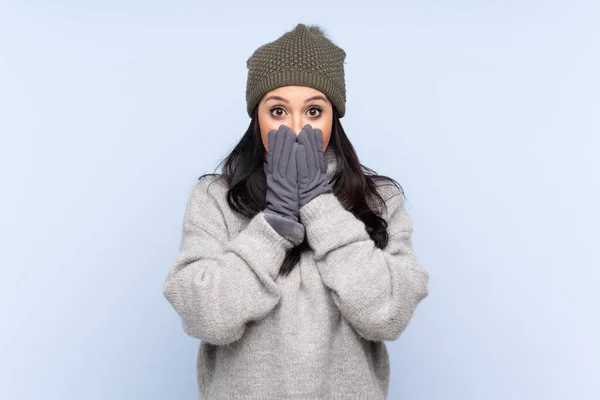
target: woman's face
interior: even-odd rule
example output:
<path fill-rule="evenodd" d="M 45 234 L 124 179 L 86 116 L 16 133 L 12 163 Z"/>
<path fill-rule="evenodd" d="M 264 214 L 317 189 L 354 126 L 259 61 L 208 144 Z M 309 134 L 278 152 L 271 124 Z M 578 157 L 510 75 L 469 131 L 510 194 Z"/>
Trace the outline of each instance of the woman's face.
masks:
<path fill-rule="evenodd" d="M 320 129 L 323 134 L 323 152 L 327 148 L 331 135 L 333 116 L 333 107 L 329 100 L 323 92 L 307 86 L 283 86 L 275 89 L 264 95 L 258 106 L 258 118 L 263 145 L 268 151 L 268 131 L 277 130 L 281 124 L 285 125 L 298 135 L 306 124 L 310 124 L 313 129 Z"/>

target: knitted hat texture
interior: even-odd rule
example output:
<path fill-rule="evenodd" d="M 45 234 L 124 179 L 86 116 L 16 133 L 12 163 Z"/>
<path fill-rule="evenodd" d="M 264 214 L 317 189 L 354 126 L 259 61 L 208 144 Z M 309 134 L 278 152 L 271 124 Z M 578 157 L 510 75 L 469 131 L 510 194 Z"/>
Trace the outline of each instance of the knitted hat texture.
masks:
<path fill-rule="evenodd" d="M 345 51 L 330 41 L 318 26 L 309 26 L 300 23 L 292 30 L 287 32 L 276 40 L 263 45 L 256 49 L 247 61 L 248 75 L 246 90 L 247 111 L 249 116 L 265 94 L 272 90 L 282 86 L 293 85 L 308 86 L 323 92 L 337 109 L 341 119 L 345 113 L 346 93 L 345 86 L 344 69 Z"/>

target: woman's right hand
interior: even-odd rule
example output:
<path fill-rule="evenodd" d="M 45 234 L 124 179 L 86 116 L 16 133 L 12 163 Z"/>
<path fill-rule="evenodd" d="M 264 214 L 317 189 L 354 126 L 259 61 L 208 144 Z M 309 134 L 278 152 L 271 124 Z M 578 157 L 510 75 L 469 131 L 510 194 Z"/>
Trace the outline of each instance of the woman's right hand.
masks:
<path fill-rule="evenodd" d="M 267 158 L 264 163 L 263 167 L 266 177 L 267 186 L 266 197 L 266 211 L 276 214 L 295 221 L 299 221 L 299 208 L 298 183 L 296 157 L 296 152 L 298 147 L 297 136 L 290 128 L 282 124 L 278 130 L 272 130 L 268 132 L 268 145 Z"/>

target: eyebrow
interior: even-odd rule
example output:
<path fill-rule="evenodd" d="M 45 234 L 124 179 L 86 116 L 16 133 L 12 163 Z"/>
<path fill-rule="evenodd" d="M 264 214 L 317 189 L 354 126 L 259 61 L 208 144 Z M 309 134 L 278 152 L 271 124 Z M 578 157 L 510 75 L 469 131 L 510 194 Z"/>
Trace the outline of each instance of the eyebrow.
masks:
<path fill-rule="evenodd" d="M 287 104 L 289 104 L 288 100 L 280 96 L 273 95 L 268 97 L 264 100 L 265 104 L 268 100 L 278 100 L 283 102 Z M 327 99 L 321 95 L 317 95 L 312 97 L 305 100 L 305 103 L 315 100 L 322 100 L 326 102 L 327 104 Z"/>

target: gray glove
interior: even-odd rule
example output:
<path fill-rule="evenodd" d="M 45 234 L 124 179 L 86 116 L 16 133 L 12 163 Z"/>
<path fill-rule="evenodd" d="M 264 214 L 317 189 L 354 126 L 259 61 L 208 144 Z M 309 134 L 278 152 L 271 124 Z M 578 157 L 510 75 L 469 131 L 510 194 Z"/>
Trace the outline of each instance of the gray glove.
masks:
<path fill-rule="evenodd" d="M 299 134 L 297 138 L 299 145 L 297 152 L 298 186 L 299 196 L 299 208 L 301 208 L 319 195 L 334 192 L 327 180 L 326 174 L 327 170 L 327 160 L 323 152 L 323 138 L 321 129 L 313 129 L 310 124 L 306 124 Z"/>
<path fill-rule="evenodd" d="M 281 124 L 278 131 L 272 130 L 268 132 L 268 147 L 267 158 L 263 165 L 267 183 L 266 202 L 266 210 L 293 220 L 299 221 L 297 169 L 296 160 L 296 151 L 298 147 L 295 133 L 284 125 Z"/>
<path fill-rule="evenodd" d="M 267 184 L 265 218 L 280 235 L 290 240 L 297 245 L 303 241 L 305 232 L 304 227 L 299 221 L 298 175 L 297 170 L 296 152 L 299 146 L 296 140 L 296 134 L 284 125 L 280 125 L 278 130 L 272 130 L 268 132 L 268 147 L 267 158 L 263 165 Z"/>

